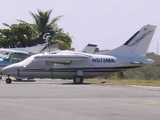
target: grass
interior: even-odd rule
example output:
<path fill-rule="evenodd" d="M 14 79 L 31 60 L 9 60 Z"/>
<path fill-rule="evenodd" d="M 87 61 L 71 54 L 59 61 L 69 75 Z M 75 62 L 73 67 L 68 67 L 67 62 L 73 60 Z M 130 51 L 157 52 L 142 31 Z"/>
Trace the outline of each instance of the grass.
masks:
<path fill-rule="evenodd" d="M 100 78 L 95 78 L 91 79 L 85 79 L 84 82 L 85 84 L 85 82 L 90 83 L 95 83 L 107 85 L 132 85 L 147 86 L 160 86 L 160 80 L 112 80 Z"/>

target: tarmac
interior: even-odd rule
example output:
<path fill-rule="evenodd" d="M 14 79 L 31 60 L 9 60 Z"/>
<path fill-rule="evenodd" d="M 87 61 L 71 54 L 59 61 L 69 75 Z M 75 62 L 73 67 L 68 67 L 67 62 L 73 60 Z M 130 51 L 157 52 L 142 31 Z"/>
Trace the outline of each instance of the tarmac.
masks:
<path fill-rule="evenodd" d="M 12 84 L 6 84 L 3 78 L 0 82 L 0 120 L 160 120 L 160 87 L 151 87 L 131 86 L 125 85 L 115 86 L 100 84 L 94 84 L 86 83 L 79 85 L 72 84 L 72 81 L 58 80 L 39 79 L 27 81 L 15 82 L 13 80 Z"/>

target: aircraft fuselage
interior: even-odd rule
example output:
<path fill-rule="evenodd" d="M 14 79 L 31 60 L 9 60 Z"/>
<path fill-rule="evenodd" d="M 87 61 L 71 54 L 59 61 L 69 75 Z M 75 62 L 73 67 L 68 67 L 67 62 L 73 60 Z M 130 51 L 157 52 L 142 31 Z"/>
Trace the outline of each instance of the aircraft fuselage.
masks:
<path fill-rule="evenodd" d="M 124 59 L 106 55 L 92 55 L 86 59 L 82 61 L 68 61 L 67 63 L 63 63 L 60 61 L 55 63 L 50 61 L 44 61 L 32 59 L 30 63 L 27 63 L 27 60 L 22 62 L 18 63 L 12 65 L 12 70 L 10 70 L 9 75 L 15 76 L 18 77 L 24 77 L 43 78 L 53 78 L 51 79 L 58 78 L 67 79 L 75 77 L 76 75 L 83 76 L 83 78 L 90 78 L 98 76 L 105 75 L 115 72 L 117 72 L 128 69 L 133 68 L 139 67 L 143 65 L 144 64 L 132 64 L 128 62 L 132 60 L 129 58 Z M 21 66 L 24 65 L 24 62 L 26 62 L 26 66 Z"/>

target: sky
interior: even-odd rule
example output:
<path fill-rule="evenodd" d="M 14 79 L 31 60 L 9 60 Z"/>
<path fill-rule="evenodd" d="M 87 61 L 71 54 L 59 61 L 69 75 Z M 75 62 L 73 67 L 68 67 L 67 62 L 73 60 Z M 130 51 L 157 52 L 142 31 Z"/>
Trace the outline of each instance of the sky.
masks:
<path fill-rule="evenodd" d="M 156 30 L 150 45 L 148 52 L 160 53 L 160 48 L 159 50 L 160 42 L 160 0 L 0 0 L 0 29 L 5 28 L 4 23 L 11 25 L 17 23 L 17 19 L 25 20 L 29 23 L 35 23 L 29 12 L 37 13 L 38 8 L 43 11 L 53 10 L 51 14 L 51 18 L 54 18 L 58 16 L 63 15 L 57 23 L 59 27 L 63 29 L 65 33 L 69 33 L 72 38 L 72 47 L 74 47 L 76 51 L 80 51 L 89 43 L 93 44 L 97 44 L 101 50 L 106 49 L 113 49 L 120 46 L 124 43 L 136 32 L 143 26 L 148 24 L 157 26 Z"/>

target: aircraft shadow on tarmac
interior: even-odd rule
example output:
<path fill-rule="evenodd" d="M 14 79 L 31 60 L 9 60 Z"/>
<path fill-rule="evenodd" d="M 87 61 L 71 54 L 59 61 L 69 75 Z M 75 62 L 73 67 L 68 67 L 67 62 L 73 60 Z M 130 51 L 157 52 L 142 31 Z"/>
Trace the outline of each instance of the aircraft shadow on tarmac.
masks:
<path fill-rule="evenodd" d="M 63 83 L 60 85 L 88 85 L 93 83 L 83 83 L 79 84 L 71 83 Z"/>
<path fill-rule="evenodd" d="M 20 81 L 16 80 L 12 80 L 15 82 L 36 82 L 36 80 L 22 80 Z"/>
<path fill-rule="evenodd" d="M 94 84 L 92 83 L 87 83 L 89 82 L 78 84 L 76 84 L 72 82 L 62 82 L 64 83 L 60 82 L 56 82 L 54 83 L 54 81 L 52 82 L 47 83 L 49 82 L 44 83 L 46 84 L 55 84 L 68 85 L 85 85 Z M 30 80 L 23 80 L 17 81 L 19 80 L 12 80 L 15 82 L 25 83 L 26 81 L 26 83 L 29 82 L 35 82 L 36 83 L 36 80 L 32 79 L 28 79 Z M 39 82 L 37 82 L 38 85 Z M 39 83 L 41 84 L 43 84 L 43 83 Z"/>

